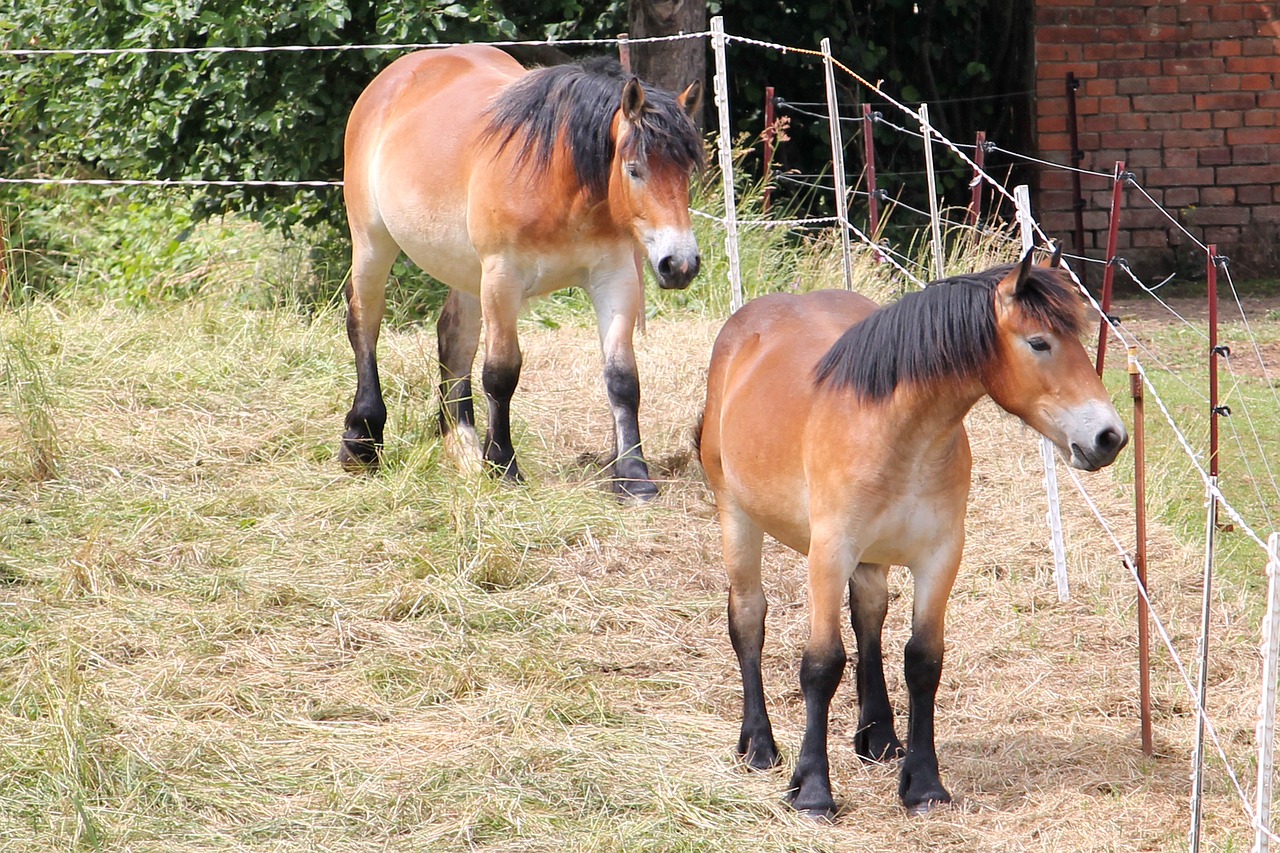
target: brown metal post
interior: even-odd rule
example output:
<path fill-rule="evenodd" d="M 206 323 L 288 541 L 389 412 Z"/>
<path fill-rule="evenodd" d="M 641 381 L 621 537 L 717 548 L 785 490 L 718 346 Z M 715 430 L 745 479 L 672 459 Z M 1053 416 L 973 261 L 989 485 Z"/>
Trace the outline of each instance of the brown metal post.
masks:
<path fill-rule="evenodd" d="M 1080 87 L 1080 82 L 1073 72 L 1068 72 L 1066 78 L 1066 90 L 1068 117 L 1068 126 L 1071 156 L 1071 165 L 1077 170 L 1085 157 L 1079 147 L 1077 113 L 1076 93 Z M 1083 212 L 1085 204 L 1082 196 L 1080 171 L 1071 171 L 1072 178 L 1075 250 L 1083 256 L 1085 249 L 1083 242 Z M 1081 285 L 1086 285 L 1086 273 L 1087 265 L 1082 265 L 1079 274 Z"/>
<path fill-rule="evenodd" d="M 1149 615 L 1146 593 L 1148 589 L 1147 578 L 1144 406 L 1143 379 L 1138 368 L 1137 347 L 1130 347 L 1128 353 L 1128 369 L 1134 406 L 1133 450 L 1135 461 L 1135 508 L 1136 526 L 1135 569 L 1140 587 L 1137 603 L 1138 623 L 1140 707 L 1142 751 L 1149 756 L 1153 754 L 1151 699 L 1149 663 L 1150 656 Z"/>
<path fill-rule="evenodd" d="M 985 154 L 986 136 L 985 131 L 976 131 L 976 138 L 974 162 L 975 165 L 971 187 L 971 197 L 967 217 L 968 225 L 977 226 L 980 216 L 983 182 L 982 173 L 985 167 Z"/>
<path fill-rule="evenodd" d="M 629 34 L 625 32 L 617 34 L 619 57 L 620 64 L 624 73 L 628 75 L 632 74 L 629 47 Z"/>
<path fill-rule="evenodd" d="M 1111 304 L 1113 283 L 1116 261 L 1120 207 L 1121 207 L 1123 182 L 1125 178 L 1124 161 L 1116 161 L 1113 182 L 1111 206 L 1101 300 L 1102 317 L 1100 323 L 1097 351 L 1096 367 L 1099 377 L 1103 373 L 1110 320 L 1109 315 Z"/>
<path fill-rule="evenodd" d="M 869 216 L 870 234 L 873 239 L 879 239 L 879 199 L 877 194 L 872 112 L 870 104 L 863 103 L 863 120 L 864 152 L 866 168 L 866 181 L 869 199 Z M 878 263 L 884 260 L 878 250 L 875 254 Z"/>
<path fill-rule="evenodd" d="M 772 191 L 771 178 L 772 163 L 774 152 L 774 141 L 776 133 L 775 122 L 775 88 L 768 85 L 765 89 L 764 122 L 764 129 L 762 134 L 764 166 L 763 171 L 764 192 L 762 202 L 762 212 L 767 214 L 770 208 Z"/>
<path fill-rule="evenodd" d="M 0 214 L 0 305 L 8 305 L 11 301 L 10 282 L 8 264 L 8 243 L 6 233 L 6 223 Z"/>

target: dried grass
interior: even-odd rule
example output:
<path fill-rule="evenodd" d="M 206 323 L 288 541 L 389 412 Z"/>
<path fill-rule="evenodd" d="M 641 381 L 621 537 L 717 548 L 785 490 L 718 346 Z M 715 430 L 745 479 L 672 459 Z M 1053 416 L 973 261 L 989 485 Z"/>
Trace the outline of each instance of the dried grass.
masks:
<path fill-rule="evenodd" d="M 845 811 L 833 827 L 809 824 L 781 804 L 787 771 L 750 775 L 734 764 L 740 688 L 725 626 L 718 532 L 690 447 L 715 320 L 659 317 L 638 342 L 647 453 L 667 485 L 655 506 L 622 509 L 595 482 L 610 428 L 592 330 L 524 328 L 525 369 L 515 410 L 529 487 L 513 490 L 453 473 L 431 435 L 434 339 L 416 327 L 386 333 L 381 357 L 391 417 L 386 471 L 371 479 L 342 475 L 332 457 L 353 382 L 339 316 L 238 309 L 210 297 L 148 310 L 68 306 L 53 322 L 46 399 L 59 428 L 60 464 L 54 480 L 0 479 L 0 685 L 0 837 L 6 850 L 87 848 L 157 850 L 1163 850 L 1184 846 L 1193 717 L 1165 652 L 1155 649 L 1156 758 L 1139 752 L 1133 590 L 1109 543 L 1074 493 L 1063 496 L 1073 600 L 1059 604 L 1052 583 L 1037 446 L 1029 430 L 985 404 L 971 416 L 976 471 L 967 556 L 949 611 L 948 656 L 939 697 L 938 748 L 955 809 L 909 819 L 896 802 L 896 768 L 860 765 L 851 746 L 855 696 L 848 677 L 833 706 L 832 780 Z M 765 553 L 770 612 L 764 679 L 781 747 L 793 759 L 804 721 L 796 674 L 805 633 L 802 559 L 773 544 Z M 1243 592 L 1224 583 L 1216 605 L 1212 707 L 1235 767 L 1247 776 L 1258 666 Z M 1198 621 L 1198 558 L 1162 529 L 1153 531 L 1152 590 L 1184 656 L 1194 647 Z M 1240 848 L 1249 834 L 1243 812 L 1215 760 L 1205 819 L 1210 849 Z M 911 589 L 897 571 L 886 643 L 890 691 L 905 725 L 900 665 Z M 1127 490 L 1104 472 L 1088 483 L 1117 529 L 1130 529 Z M 3 315 L 0 332 L 6 340 L 24 317 Z"/>

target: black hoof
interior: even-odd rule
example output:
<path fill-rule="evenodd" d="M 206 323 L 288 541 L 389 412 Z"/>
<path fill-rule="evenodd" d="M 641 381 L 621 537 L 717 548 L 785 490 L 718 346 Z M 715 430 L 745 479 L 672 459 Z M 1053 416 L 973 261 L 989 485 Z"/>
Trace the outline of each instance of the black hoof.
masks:
<path fill-rule="evenodd" d="M 857 732 L 854 739 L 855 751 L 862 761 L 869 763 L 887 763 L 900 759 L 905 756 L 905 749 L 900 741 L 891 730 L 886 734 L 882 732 L 880 726 L 873 725 Z"/>
<path fill-rule="evenodd" d="M 750 769 L 758 771 L 766 771 L 778 766 L 781 762 L 781 757 L 772 738 L 744 736 L 740 741 L 738 747 L 738 755 Z"/>
<path fill-rule="evenodd" d="M 952 801 L 950 795 L 937 779 L 927 780 L 917 784 L 912 784 L 913 780 L 907 776 L 900 784 L 900 794 L 904 807 L 910 815 L 922 815 L 936 809 L 947 807 Z"/>
<path fill-rule="evenodd" d="M 369 437 L 344 435 L 339 450 L 338 458 L 340 463 L 345 470 L 355 473 L 368 473 L 377 469 L 380 463 L 381 448 L 380 443 Z"/>
<path fill-rule="evenodd" d="M 525 482 L 514 457 L 505 461 L 486 459 L 488 470 L 491 476 L 498 478 L 510 485 L 521 485 Z"/>
<path fill-rule="evenodd" d="M 913 816 L 921 816 L 936 810 L 944 809 L 949 807 L 951 803 L 951 797 L 943 792 L 942 797 L 927 798 L 919 802 L 913 803 L 908 803 L 904 802 L 904 806 L 909 814 Z"/>
<path fill-rule="evenodd" d="M 612 489 L 618 497 L 624 500 L 633 500 L 646 502 L 657 497 L 659 493 L 658 487 L 653 481 L 645 479 L 613 479 L 611 483 Z"/>
<path fill-rule="evenodd" d="M 798 794 L 794 790 L 788 794 L 789 805 L 801 815 L 815 821 L 827 823 L 834 822 L 837 810 L 834 800 L 828 795 L 820 795 L 813 797 L 807 797 L 802 793 Z"/>

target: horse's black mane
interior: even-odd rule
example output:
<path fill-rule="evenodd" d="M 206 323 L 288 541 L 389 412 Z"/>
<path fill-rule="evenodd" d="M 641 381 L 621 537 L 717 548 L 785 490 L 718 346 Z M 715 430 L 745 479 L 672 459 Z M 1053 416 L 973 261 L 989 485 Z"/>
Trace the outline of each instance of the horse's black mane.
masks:
<path fill-rule="evenodd" d="M 520 158 L 542 171 L 548 167 L 557 139 L 564 130 L 578 183 L 596 200 L 606 195 L 614 145 L 611 132 L 613 118 L 619 108 L 626 78 L 617 60 L 601 57 L 567 65 L 553 66 L 534 70 L 506 89 L 488 109 L 489 120 L 487 136 L 499 138 L 503 148 L 521 135 Z M 624 155 L 637 159 L 655 156 L 685 170 L 702 165 L 703 144 L 695 125 L 672 94 L 644 85 L 645 102 L 642 119 L 626 137 Z"/>
<path fill-rule="evenodd" d="M 1015 265 L 1002 265 L 977 273 L 941 279 L 878 310 L 847 330 L 817 364 L 816 381 L 834 388 L 848 388 L 867 401 L 887 400 L 901 383 L 925 383 L 976 376 L 992 357 L 996 345 L 995 286 L 1015 269 Z M 1079 336 L 1081 329 L 1079 298 L 1066 271 L 1034 266 L 1018 295 L 1018 307 L 1036 322 L 1061 335 Z"/>

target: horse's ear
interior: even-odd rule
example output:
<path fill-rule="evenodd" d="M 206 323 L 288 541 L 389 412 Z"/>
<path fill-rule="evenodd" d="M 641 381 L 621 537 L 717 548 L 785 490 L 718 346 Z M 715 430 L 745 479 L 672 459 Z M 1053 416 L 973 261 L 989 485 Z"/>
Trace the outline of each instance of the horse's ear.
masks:
<path fill-rule="evenodd" d="M 1062 249 L 1061 243 L 1055 243 L 1053 252 L 1047 267 L 1054 269 L 1061 267 Z"/>
<path fill-rule="evenodd" d="M 701 109 L 703 90 L 703 86 L 701 80 L 694 80 L 677 98 L 677 102 L 691 118 L 696 119 Z"/>
<path fill-rule="evenodd" d="M 621 110 L 624 118 L 633 123 L 638 122 L 641 118 L 645 102 L 645 96 L 643 87 L 637 77 L 631 76 L 623 87 L 621 98 Z"/>
<path fill-rule="evenodd" d="M 1015 299 L 1022 295 L 1025 286 L 1031 274 L 1033 267 L 1034 248 L 1030 248 L 1024 255 L 1017 269 L 1015 278 L 1010 282 L 1011 275 L 1002 282 L 998 289 L 1007 298 L 1011 297 Z"/>

